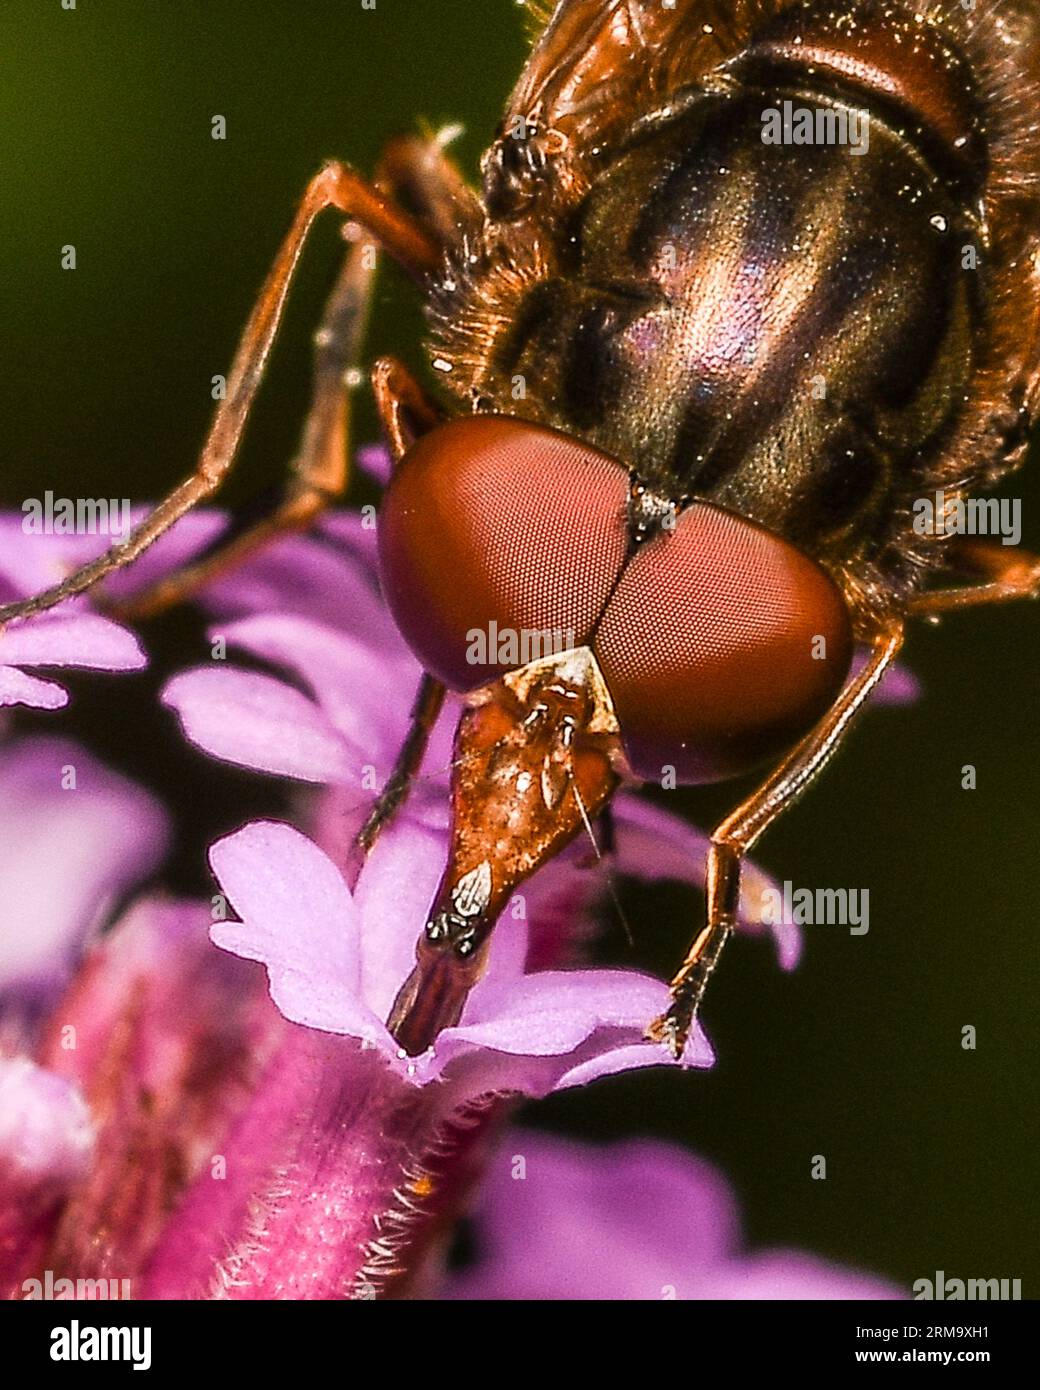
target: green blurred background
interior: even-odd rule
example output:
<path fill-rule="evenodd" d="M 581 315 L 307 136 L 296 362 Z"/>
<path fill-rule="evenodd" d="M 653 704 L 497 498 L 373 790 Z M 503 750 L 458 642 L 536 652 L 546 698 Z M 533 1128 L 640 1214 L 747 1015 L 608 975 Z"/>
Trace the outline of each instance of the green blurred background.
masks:
<path fill-rule="evenodd" d="M 796 885 L 870 888 L 871 930 L 862 938 L 835 927 L 810 929 L 803 965 L 786 977 L 763 942 L 736 943 L 711 989 L 704 1016 L 720 1060 L 711 1074 L 638 1073 L 529 1107 L 527 1121 L 597 1138 L 649 1133 L 680 1141 L 719 1162 L 737 1187 L 753 1243 L 796 1245 L 909 1282 L 934 1275 L 1021 1278 L 1027 1298 L 1040 1288 L 1037 1230 L 1036 864 L 1040 769 L 1037 723 L 1037 611 L 1024 606 L 965 615 L 913 635 L 907 658 L 926 690 L 915 709 L 874 712 L 820 787 L 764 841 L 759 862 Z M 210 377 L 227 369 L 239 329 L 307 177 L 333 154 L 370 170 L 383 138 L 423 117 L 466 124 L 456 150 L 472 172 L 525 54 L 522 17 L 511 0 L 380 0 L 371 12 L 357 0 L 100 0 L 3 0 L 0 4 L 0 411 L 4 506 L 41 494 L 152 497 L 186 472 L 210 419 Z M 144 678 L 80 678 L 71 720 L 22 718 L 23 727 L 72 728 L 117 765 L 158 787 L 184 821 L 168 881 L 183 891 L 203 889 L 203 844 L 255 813 L 278 812 L 283 789 L 271 781 L 214 765 L 184 746 L 171 720 L 142 699 L 170 671 L 202 657 L 201 623 L 182 613 L 148 631 L 158 667 Z M 308 338 L 335 266 L 335 218 L 317 232 L 229 500 L 242 501 L 277 480 L 294 444 L 308 385 Z M 608 921 L 603 957 L 667 974 L 682 954 L 702 904 L 677 890 L 625 892 L 636 943 Z M 383 275 L 371 343 L 421 364 L 421 323 L 411 289 Z M 692 819 L 705 826 L 733 803 L 741 787 L 675 794 Z M 1040 547 L 1035 476 L 1006 489 L 1023 500 L 1026 541 Z M 962 764 L 977 765 L 978 790 L 960 790 Z M 827 1181 L 810 1180 L 811 1155 L 828 1157 Z M 78 269 L 60 270 L 60 247 L 76 244 Z M 227 117 L 227 140 L 210 139 L 212 115 Z M 964 1024 L 978 1028 L 977 1051 L 960 1048 Z M 372 412 L 362 411 L 360 438 L 373 438 Z"/>

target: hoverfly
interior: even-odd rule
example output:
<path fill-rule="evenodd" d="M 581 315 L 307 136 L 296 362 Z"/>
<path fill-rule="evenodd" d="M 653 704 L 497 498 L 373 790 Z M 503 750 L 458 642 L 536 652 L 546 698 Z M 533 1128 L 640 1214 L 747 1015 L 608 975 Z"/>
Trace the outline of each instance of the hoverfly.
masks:
<path fill-rule="evenodd" d="M 1040 564 L 1020 551 L 913 523 L 914 500 L 939 491 L 952 502 L 993 483 L 1022 461 L 1040 390 L 1040 14 L 1033 0 L 563 0 L 540 18 L 540 33 L 483 163 L 480 191 L 469 188 L 437 137 L 391 141 L 372 183 L 336 162 L 313 178 L 250 318 L 197 469 L 121 544 L 36 599 L 0 610 L 0 623 L 39 612 L 133 559 L 194 504 L 214 492 L 232 463 L 309 226 L 323 208 L 338 209 L 355 235 L 317 337 L 314 398 L 290 489 L 273 514 L 148 591 L 137 610 L 162 608 L 283 529 L 306 525 L 347 483 L 347 400 L 343 381 L 359 354 L 371 274 L 365 239 L 376 242 L 417 281 L 429 307 L 434 394 L 391 358 L 374 365 L 373 389 L 396 464 L 379 520 L 382 585 L 400 628 L 426 670 L 399 761 L 358 838 L 363 853 L 404 800 L 448 688 L 466 697 L 456 737 L 449 863 L 389 1024 L 412 1054 L 456 1020 L 488 954 L 494 923 L 515 887 L 603 812 L 621 779 L 709 782 L 766 767 L 764 782 L 715 830 L 707 869 L 707 918 L 673 982 L 671 1007 L 647 1032 L 680 1055 L 736 915 L 742 856 L 823 770 L 897 653 L 909 618 L 1038 593 Z M 559 648 L 526 660 L 489 647 L 474 657 L 472 633 L 564 632 Z M 779 111 L 811 114 L 806 138 L 765 136 Z"/>

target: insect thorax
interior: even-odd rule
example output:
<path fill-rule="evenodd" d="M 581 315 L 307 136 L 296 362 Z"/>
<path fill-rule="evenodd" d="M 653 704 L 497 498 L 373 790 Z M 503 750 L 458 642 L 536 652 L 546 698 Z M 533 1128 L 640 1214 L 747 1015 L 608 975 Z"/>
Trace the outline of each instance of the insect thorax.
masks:
<path fill-rule="evenodd" d="M 907 140 L 882 123 L 807 92 L 700 96 L 674 118 L 652 124 L 602 168 L 562 238 L 555 272 L 527 289 L 511 326 L 499 335 L 481 388 L 498 406 L 582 436 L 630 465 L 647 482 L 674 498 L 709 497 L 815 551 L 867 536 L 895 492 L 905 490 L 918 452 L 940 440 L 951 402 L 970 373 L 971 285 L 960 264 L 966 229 L 948 189 Z M 784 133 L 802 111 L 831 113 L 815 123 L 822 135 L 854 132 L 860 143 L 784 144 Z"/>

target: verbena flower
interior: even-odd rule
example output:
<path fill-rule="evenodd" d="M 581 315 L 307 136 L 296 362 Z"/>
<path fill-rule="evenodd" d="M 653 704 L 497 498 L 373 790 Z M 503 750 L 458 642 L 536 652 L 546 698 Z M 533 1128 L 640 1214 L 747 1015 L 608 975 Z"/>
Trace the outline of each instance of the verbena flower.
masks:
<path fill-rule="evenodd" d="M 414 1063 L 401 1059 L 381 1020 L 414 944 L 416 922 L 444 849 L 444 831 L 408 817 L 383 838 L 350 894 L 334 864 L 300 832 L 285 825 L 253 825 L 217 844 L 213 861 L 243 925 L 213 919 L 213 905 L 143 898 L 100 937 L 96 931 L 138 876 L 151 871 L 163 850 L 166 822 L 149 798 L 65 740 L 41 739 L 0 749 L 0 784 L 14 793 L 9 807 L 34 808 L 18 841 L 19 897 L 30 911 L 32 958 L 9 951 L 5 977 L 11 1018 L 27 995 L 34 999 L 33 1026 L 10 1031 L 0 1167 L 10 1178 L 0 1218 L 4 1275 L 15 1294 L 49 1268 L 56 1278 L 130 1280 L 135 1291 L 167 1298 L 227 1294 L 333 1297 L 377 1287 L 382 1225 L 406 1210 L 412 1224 L 394 1249 L 410 1248 L 423 1229 L 413 1210 L 421 1195 L 434 1205 L 451 1186 L 453 1167 L 438 1171 L 447 1136 L 487 1110 L 495 1097 L 542 1093 L 626 1067 L 665 1063 L 667 1055 L 641 1041 L 641 1025 L 663 998 L 664 984 L 629 971 L 526 971 L 526 931 L 563 946 L 589 927 L 586 910 L 600 883 L 570 856 L 527 895 L 524 920 L 513 922 L 460 1027 Z M 267 962 L 283 1021 L 266 1000 L 262 971 L 214 948 L 206 938 L 210 923 L 217 938 Z M 86 827 L 64 892 L 56 835 L 75 835 Z M 699 1037 L 694 1060 L 707 1065 L 711 1052 Z M 403 1208 L 399 1196 L 412 1180 L 417 1195 Z M 75 788 L 63 789 L 59 773 L 76 772 Z M 306 1218 L 323 1212 L 319 1230 Z"/>
<path fill-rule="evenodd" d="M 737 1202 L 723 1175 L 711 1165 L 669 1144 L 641 1140 L 598 1146 L 567 1141 L 529 1130 L 512 1130 L 490 1160 L 472 1217 L 469 1262 L 458 1272 L 431 1280 L 435 1296 L 457 1299 L 554 1300 L 633 1300 L 892 1299 L 904 1296 L 891 1284 L 794 1250 L 748 1250 L 742 1236 Z"/>
<path fill-rule="evenodd" d="M 543 875 L 523 900 L 524 916 L 499 923 L 487 973 L 472 990 L 458 1026 L 445 1029 L 428 1050 L 416 1058 L 405 1056 L 383 1022 L 413 964 L 416 935 L 444 864 L 445 836 L 406 819 L 380 839 L 352 894 L 334 863 L 300 832 L 281 824 L 253 824 L 213 846 L 211 859 L 216 875 L 241 921 L 213 926 L 214 941 L 235 953 L 267 965 L 274 1001 L 288 1020 L 324 1031 L 358 1038 L 376 1051 L 394 1076 L 411 1085 L 451 1082 L 455 1102 L 466 1103 L 497 1093 L 538 1095 L 624 1068 L 666 1063 L 669 1054 L 641 1038 L 647 1021 L 668 1003 L 665 984 L 635 971 L 572 969 L 527 970 L 530 940 L 558 905 L 545 895 L 575 896 L 567 875 Z M 709 1066 L 713 1056 L 701 1034 L 687 1060 Z M 579 922 L 583 905 L 578 899 L 573 916 Z"/>

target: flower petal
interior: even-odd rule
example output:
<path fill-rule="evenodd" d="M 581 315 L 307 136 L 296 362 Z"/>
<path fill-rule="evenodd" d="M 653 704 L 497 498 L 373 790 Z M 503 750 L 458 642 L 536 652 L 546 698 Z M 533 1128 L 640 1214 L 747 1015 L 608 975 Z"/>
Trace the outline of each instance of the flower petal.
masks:
<path fill-rule="evenodd" d="M 382 835 L 368 858 L 353 897 L 365 927 L 361 942 L 362 970 L 362 991 L 368 1007 L 380 1018 L 387 1018 L 398 991 L 415 963 L 415 949 L 444 866 L 445 834 L 419 822 L 405 813 Z"/>
<path fill-rule="evenodd" d="M 0 987 L 38 994 L 61 986 L 88 933 L 101 923 L 130 886 L 152 871 L 162 859 L 168 839 L 167 818 L 158 803 L 142 789 L 106 768 L 80 746 L 68 740 L 46 736 L 27 738 L 8 745 L 0 753 L 0 874 L 9 929 L 0 933 Z"/>
<path fill-rule="evenodd" d="M 649 881 L 676 880 L 703 889 L 710 838 L 681 819 L 628 792 L 616 795 L 613 805 L 617 831 L 616 860 L 620 872 Z M 801 953 L 801 935 L 796 925 L 766 922 L 766 909 L 774 900 L 773 895 L 777 890 L 773 880 L 752 862 L 745 859 L 741 876 L 740 925 L 746 929 L 759 932 L 767 925 L 775 941 L 781 966 L 785 970 L 794 969 Z"/>
<path fill-rule="evenodd" d="M 541 971 L 484 994 L 479 1003 L 480 1020 L 444 1030 L 429 1053 L 420 1060 L 420 1076 L 464 1080 L 475 1093 L 512 1090 L 531 1095 L 582 1084 L 601 1076 L 643 1066 L 678 1065 L 665 1048 L 643 1041 L 645 1026 L 666 1007 L 669 995 L 662 981 L 630 971 Z M 710 1066 L 715 1058 L 699 1026 L 687 1045 L 682 1062 L 684 1066 Z M 552 1065 L 528 1066 L 525 1059 L 546 1059 Z M 526 1064 L 510 1066 L 509 1057 L 524 1058 Z"/>
<path fill-rule="evenodd" d="M 884 706 L 901 707 L 914 703 L 921 696 L 922 690 L 918 677 L 899 662 L 888 668 L 872 697 L 872 704 Z M 864 667 L 869 655 L 869 650 L 861 645 L 855 652 L 852 665 L 852 673 L 856 674 Z"/>
<path fill-rule="evenodd" d="M 46 1181 L 66 1185 L 84 1173 L 94 1141 L 90 1111 L 78 1087 L 33 1063 L 28 1057 L 0 1058 L 0 1167 L 7 1181 L 1 1184 L 6 1199 L 9 1195 L 8 1181 L 34 1185 Z"/>
<path fill-rule="evenodd" d="M 341 735 L 312 701 L 283 682 L 265 674 L 224 668 L 199 667 L 174 677 L 163 690 L 162 702 L 177 713 L 186 737 L 209 754 L 232 763 L 309 782 L 357 785 L 365 759 L 359 752 L 352 755 Z"/>
<path fill-rule="evenodd" d="M 596 1079 L 630 1070 L 638 1070 L 646 1067 L 675 1065 L 675 1061 L 665 1048 L 656 1043 L 641 1041 L 611 1048 L 565 1071 L 558 1079 L 554 1087 L 556 1091 L 589 1084 Z M 714 1049 L 699 1026 L 686 1044 L 682 1060 L 683 1067 L 711 1068 L 716 1061 Z"/>
<path fill-rule="evenodd" d="M 372 750 L 368 762 L 374 765 L 379 761 L 372 741 L 380 740 L 384 759 L 389 765 L 397 751 L 421 671 L 412 658 L 399 654 L 376 653 L 370 646 L 330 627 L 294 615 L 272 614 L 243 619 L 213 630 L 212 636 L 222 636 L 232 645 L 284 667 L 303 679 L 332 725 L 353 745 Z"/>
<path fill-rule="evenodd" d="M 86 1174 L 96 1140 L 88 1107 L 77 1087 L 39 1067 L 24 1057 L 0 1058 L 0 1297 L 26 1297 L 25 1276 L 45 1246 L 61 1200 L 72 1185 Z"/>
<path fill-rule="evenodd" d="M 56 683 L 39 679 L 21 671 L 15 667 L 0 666 L 0 707 L 20 705 L 51 710 L 61 708 L 68 704 L 69 694 Z"/>
<path fill-rule="evenodd" d="M 899 1291 L 875 1278 L 823 1262 L 798 1252 L 740 1253 L 740 1222 L 735 1202 L 722 1174 L 701 1159 L 662 1142 L 638 1141 L 595 1147 L 518 1129 L 511 1134 L 491 1164 L 475 1222 L 476 1257 L 471 1267 L 447 1280 L 447 1298 L 493 1300 L 650 1300 L 894 1298 Z"/>
<path fill-rule="evenodd" d="M 380 1021 L 362 1001 L 359 912 L 337 868 L 318 847 L 289 825 L 258 821 L 214 844 L 209 852 L 213 870 L 241 921 L 216 923 L 210 932 L 216 944 L 244 958 L 263 962 L 268 969 L 273 999 L 286 1018 L 309 1027 L 378 1040 L 396 1051 Z"/>
<path fill-rule="evenodd" d="M 365 445 L 357 450 L 357 460 L 359 467 L 377 482 L 385 485 L 389 482 L 393 465 L 389 450 L 382 444 Z"/>
<path fill-rule="evenodd" d="M 493 999 L 481 999 L 482 1021 L 444 1030 L 437 1042 L 437 1051 L 442 1061 L 465 1044 L 536 1056 L 573 1053 L 596 1029 L 632 1029 L 639 1038 L 648 1022 L 667 1007 L 669 992 L 662 981 L 630 971 L 575 970 L 571 971 L 544 971 L 522 977 L 497 990 Z"/>
<path fill-rule="evenodd" d="M 138 670 L 147 665 L 147 659 L 134 634 L 109 620 L 88 612 L 50 613 L 12 625 L 0 634 L 0 654 L 6 664 L 78 667 L 116 671 Z"/>

